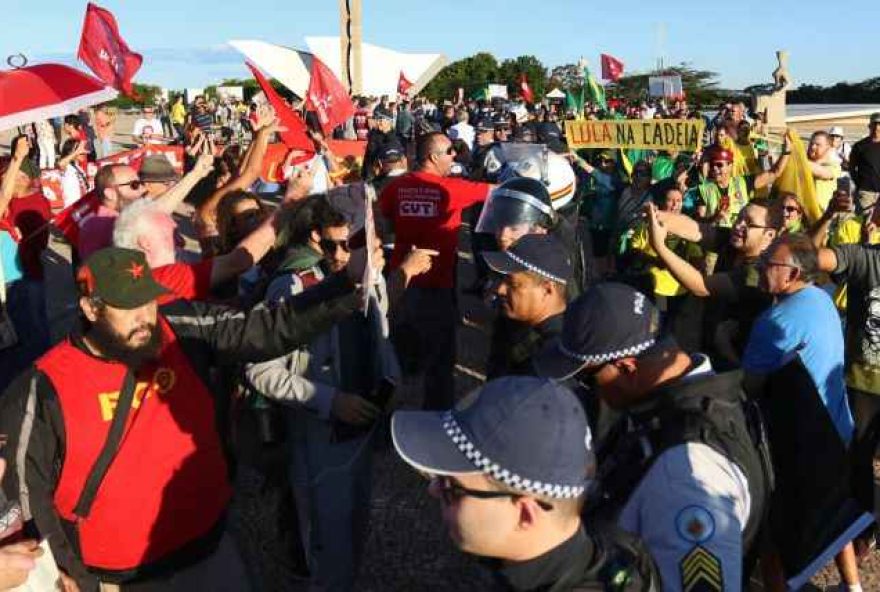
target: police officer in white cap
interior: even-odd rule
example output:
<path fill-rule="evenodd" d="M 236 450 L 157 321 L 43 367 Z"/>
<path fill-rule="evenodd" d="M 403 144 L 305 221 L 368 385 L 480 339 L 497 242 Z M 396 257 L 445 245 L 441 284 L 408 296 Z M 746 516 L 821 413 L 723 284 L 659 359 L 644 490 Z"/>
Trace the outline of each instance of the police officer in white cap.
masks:
<path fill-rule="evenodd" d="M 605 283 L 593 286 L 566 309 L 562 337 L 535 358 L 537 374 L 558 379 L 573 378 L 622 415 L 610 432 L 599 441 L 597 482 L 601 493 L 587 513 L 616 518 L 618 526 L 641 537 L 657 561 L 666 591 L 741 591 L 749 570 L 743 566 L 756 537 L 766 505 L 769 458 L 760 423 L 742 391 L 740 372 L 715 374 L 706 356 L 687 354 L 670 339 L 661 339 L 658 312 L 644 295 L 623 284 Z"/>

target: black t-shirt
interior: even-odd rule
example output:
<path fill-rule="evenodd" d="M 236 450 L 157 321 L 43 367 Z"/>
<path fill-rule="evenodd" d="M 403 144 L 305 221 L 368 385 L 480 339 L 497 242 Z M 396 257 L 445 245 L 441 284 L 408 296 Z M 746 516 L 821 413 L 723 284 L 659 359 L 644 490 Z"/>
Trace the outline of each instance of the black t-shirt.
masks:
<path fill-rule="evenodd" d="M 864 138 L 854 145 L 850 154 L 849 169 L 855 183 L 859 190 L 876 192 L 880 192 L 880 142 L 875 142 L 868 138 Z"/>
<path fill-rule="evenodd" d="M 731 229 L 715 227 L 712 233 L 704 237 L 700 244 L 706 249 L 720 254 L 712 277 L 713 291 L 707 302 L 703 325 L 704 329 L 703 343 L 712 358 L 713 364 L 724 369 L 735 363 L 716 346 L 720 340 L 729 342 L 738 356 L 741 356 L 747 342 L 751 327 L 757 317 L 772 304 L 772 296 L 759 287 L 759 274 L 756 260 L 737 261 L 737 253 L 730 245 L 730 237 Z"/>

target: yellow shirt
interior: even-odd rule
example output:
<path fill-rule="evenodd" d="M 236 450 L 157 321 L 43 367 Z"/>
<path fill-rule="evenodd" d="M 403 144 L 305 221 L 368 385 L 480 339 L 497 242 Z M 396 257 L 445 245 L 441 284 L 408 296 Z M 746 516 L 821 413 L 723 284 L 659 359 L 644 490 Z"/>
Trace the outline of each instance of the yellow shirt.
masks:
<path fill-rule="evenodd" d="M 651 265 L 648 270 L 654 281 L 654 293 L 659 296 L 673 297 L 681 295 L 687 292 L 674 277 L 667 268 Z M 631 242 L 631 248 L 642 252 L 652 258 L 656 259 L 658 255 L 650 245 L 648 233 L 646 225 L 640 224 L 634 231 Z"/>
<path fill-rule="evenodd" d="M 818 204 L 822 211 L 826 210 L 828 205 L 837 186 L 837 180 L 842 171 L 840 164 L 835 161 L 827 161 L 820 164 L 833 175 L 831 179 L 821 179 L 814 177 L 816 192 L 816 197 Z"/>
<path fill-rule="evenodd" d="M 185 121 L 186 115 L 186 109 L 183 104 L 179 103 L 175 103 L 171 108 L 170 115 L 171 122 L 175 124 L 183 125 Z"/>

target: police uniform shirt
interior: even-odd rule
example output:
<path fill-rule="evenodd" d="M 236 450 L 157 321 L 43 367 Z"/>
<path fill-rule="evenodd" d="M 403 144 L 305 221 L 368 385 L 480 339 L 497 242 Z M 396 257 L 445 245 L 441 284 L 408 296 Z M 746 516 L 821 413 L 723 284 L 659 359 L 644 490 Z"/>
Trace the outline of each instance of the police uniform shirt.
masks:
<path fill-rule="evenodd" d="M 628 500 L 617 521 L 620 527 L 641 537 L 658 565 L 666 592 L 679 592 L 693 589 L 738 591 L 742 589 L 742 535 L 752 507 L 747 479 L 738 466 L 708 446 L 700 443 L 688 443 L 668 449 L 657 458 Z M 712 372 L 708 359 L 700 355 L 701 361 L 683 380 Z"/>

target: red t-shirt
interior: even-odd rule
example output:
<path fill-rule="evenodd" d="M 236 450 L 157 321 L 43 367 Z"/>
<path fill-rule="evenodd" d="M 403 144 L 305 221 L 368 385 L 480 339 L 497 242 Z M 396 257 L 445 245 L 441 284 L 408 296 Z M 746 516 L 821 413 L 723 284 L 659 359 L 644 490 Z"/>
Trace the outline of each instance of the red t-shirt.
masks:
<path fill-rule="evenodd" d="M 43 280 L 43 266 L 41 262 L 41 255 L 48 245 L 49 235 L 49 221 L 51 217 L 51 209 L 48 199 L 39 191 L 25 196 L 11 198 L 4 219 L 7 224 L 18 229 L 21 239 L 18 244 L 19 254 L 25 276 L 30 279 L 37 280 Z"/>
<path fill-rule="evenodd" d="M 163 305 L 178 299 L 195 300 L 206 300 L 210 297 L 211 289 L 211 277 L 213 265 L 213 258 L 208 258 L 196 263 L 175 263 L 159 267 L 153 270 L 154 280 L 170 291 L 158 298 L 158 304 Z"/>
<path fill-rule="evenodd" d="M 396 268 L 413 246 L 440 251 L 429 272 L 413 278 L 411 285 L 428 288 L 454 288 L 456 256 L 462 210 L 485 199 L 491 186 L 458 178 L 444 177 L 422 172 L 414 172 L 396 178 L 381 192 L 380 205 L 383 216 L 393 222 L 395 234 L 395 247 L 391 260 L 391 269 Z"/>

